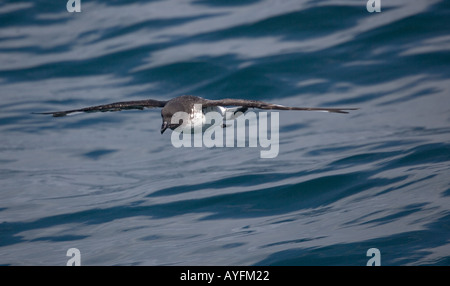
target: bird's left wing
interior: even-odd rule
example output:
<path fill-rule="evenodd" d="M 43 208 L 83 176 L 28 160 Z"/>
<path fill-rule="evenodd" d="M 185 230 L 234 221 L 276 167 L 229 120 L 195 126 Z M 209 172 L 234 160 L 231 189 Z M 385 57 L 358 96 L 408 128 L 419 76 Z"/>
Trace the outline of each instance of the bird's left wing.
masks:
<path fill-rule="evenodd" d="M 117 111 L 135 109 L 143 110 L 145 108 L 163 107 L 168 101 L 161 101 L 150 99 L 145 100 L 131 101 L 117 102 L 109 104 L 93 106 L 77 109 L 62 111 L 50 112 L 34 113 L 37 114 L 44 114 L 53 115 L 53 117 L 62 117 L 73 113 L 86 112 L 86 113 L 93 112 L 100 112 Z"/>
<path fill-rule="evenodd" d="M 356 110 L 359 108 L 331 108 L 309 107 L 292 107 L 274 104 L 261 101 L 240 99 L 223 99 L 219 100 L 208 100 L 202 105 L 206 107 L 211 106 L 239 106 L 251 108 L 279 110 L 288 110 L 311 111 L 322 111 L 336 113 L 348 113 L 349 110 Z"/>

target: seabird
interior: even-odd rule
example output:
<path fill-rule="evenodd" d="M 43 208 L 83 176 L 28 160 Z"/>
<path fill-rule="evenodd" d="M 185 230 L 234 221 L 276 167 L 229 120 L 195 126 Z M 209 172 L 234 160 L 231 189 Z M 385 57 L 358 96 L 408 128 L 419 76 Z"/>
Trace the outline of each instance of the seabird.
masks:
<path fill-rule="evenodd" d="M 266 110 L 287 110 L 310 111 L 319 111 L 335 113 L 348 113 L 349 110 L 356 110 L 359 108 L 329 108 L 307 107 L 292 107 L 274 104 L 256 100 L 234 99 L 209 100 L 201 97 L 189 95 L 183 95 L 166 101 L 162 101 L 151 99 L 132 101 L 117 102 L 108 104 L 63 111 L 36 113 L 41 114 L 53 115 L 53 117 L 61 117 L 72 114 L 78 113 L 103 112 L 127 110 L 135 109 L 142 110 L 145 108 L 162 108 L 161 113 L 162 120 L 161 135 L 168 128 L 172 130 L 179 129 L 180 125 L 184 124 L 190 128 L 194 128 L 194 126 L 201 125 L 205 122 L 205 114 L 211 111 L 215 111 L 222 115 L 224 120 L 231 120 L 243 114 L 250 108 L 254 108 Z M 171 118 L 178 112 L 183 112 L 189 116 L 186 123 L 184 120 L 173 123 Z"/>

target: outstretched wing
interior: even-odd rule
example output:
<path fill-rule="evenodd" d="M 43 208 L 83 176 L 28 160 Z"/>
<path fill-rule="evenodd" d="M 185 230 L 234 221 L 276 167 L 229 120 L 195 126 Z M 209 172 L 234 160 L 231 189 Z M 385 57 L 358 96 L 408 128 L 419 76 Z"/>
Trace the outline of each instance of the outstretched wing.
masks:
<path fill-rule="evenodd" d="M 118 102 L 109 104 L 94 106 L 71 110 L 53 112 L 49 112 L 35 113 L 36 114 L 44 114 L 53 115 L 53 117 L 61 117 L 65 116 L 69 114 L 83 112 L 100 112 L 117 111 L 135 109 L 143 110 L 145 108 L 163 107 L 168 101 L 161 101 L 150 99 L 145 100 L 132 101 Z"/>
<path fill-rule="evenodd" d="M 336 113 L 348 113 L 349 110 L 356 110 L 359 108 L 329 108 L 307 107 L 291 107 L 280 105 L 268 103 L 261 101 L 252 100 L 236 99 L 222 99 L 220 100 L 209 100 L 202 106 L 239 106 L 251 108 L 265 109 L 280 110 L 289 110 L 312 111 L 322 111 Z"/>

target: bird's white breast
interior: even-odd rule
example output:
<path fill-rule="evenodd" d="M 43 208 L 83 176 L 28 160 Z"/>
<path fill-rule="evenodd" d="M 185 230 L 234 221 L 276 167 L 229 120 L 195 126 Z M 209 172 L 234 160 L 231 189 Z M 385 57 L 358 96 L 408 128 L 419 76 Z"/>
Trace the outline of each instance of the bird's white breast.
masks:
<path fill-rule="evenodd" d="M 212 106 L 204 108 L 199 104 L 199 105 L 196 104 L 191 110 L 187 122 L 183 122 L 182 126 L 181 126 L 174 131 L 194 133 L 203 132 L 207 129 L 213 126 L 221 126 L 225 123 L 223 122 L 229 120 L 234 120 L 238 116 L 243 113 L 235 113 L 239 107 L 231 108 L 227 108 L 220 106 Z M 207 114 L 211 112 L 216 112 L 215 116 L 211 116 L 207 119 Z M 211 120 L 212 117 L 215 120 Z"/>

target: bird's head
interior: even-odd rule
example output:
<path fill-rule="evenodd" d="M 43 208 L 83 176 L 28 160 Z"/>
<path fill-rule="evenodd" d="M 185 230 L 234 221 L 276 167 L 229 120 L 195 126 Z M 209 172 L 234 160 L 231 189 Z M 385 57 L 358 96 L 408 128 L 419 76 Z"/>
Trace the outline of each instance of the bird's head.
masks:
<path fill-rule="evenodd" d="M 162 109 L 161 113 L 162 121 L 161 129 L 161 133 L 162 135 L 165 131 L 165 130 L 169 128 L 169 129 L 173 130 L 182 125 L 184 121 L 183 118 L 185 117 L 180 117 L 179 115 L 183 113 L 177 112 L 173 112 L 169 109 Z"/>

